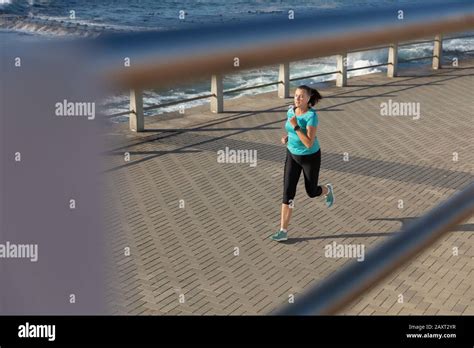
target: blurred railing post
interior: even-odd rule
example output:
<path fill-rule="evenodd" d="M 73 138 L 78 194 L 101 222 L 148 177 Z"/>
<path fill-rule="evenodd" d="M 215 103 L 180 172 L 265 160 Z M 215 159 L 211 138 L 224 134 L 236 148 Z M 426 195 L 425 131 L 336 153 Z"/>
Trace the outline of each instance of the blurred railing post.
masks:
<path fill-rule="evenodd" d="M 435 38 L 433 50 L 433 66 L 432 64 L 433 69 L 441 69 L 442 67 L 442 34 L 439 34 L 435 36 Z"/>
<path fill-rule="evenodd" d="M 222 75 L 212 75 L 211 84 L 211 92 L 213 95 L 211 98 L 211 112 L 216 113 L 224 112 L 223 111 L 223 104 L 224 100 L 223 87 Z"/>
<path fill-rule="evenodd" d="M 392 77 L 392 78 L 397 76 L 398 64 L 398 45 L 396 42 L 395 44 L 391 44 L 389 47 L 388 56 L 387 77 Z"/>
<path fill-rule="evenodd" d="M 290 73 L 289 62 L 287 62 L 279 65 L 279 72 L 278 97 L 281 98 L 289 98 L 290 80 Z"/>
<path fill-rule="evenodd" d="M 130 130 L 138 132 L 144 131 L 144 125 L 143 102 L 143 95 L 142 90 L 136 89 L 132 89 L 130 92 L 130 107 L 129 122 Z"/>
<path fill-rule="evenodd" d="M 336 86 L 341 87 L 346 86 L 347 84 L 347 54 L 342 54 L 344 55 L 337 55 L 337 67 L 338 73 L 336 79 Z"/>

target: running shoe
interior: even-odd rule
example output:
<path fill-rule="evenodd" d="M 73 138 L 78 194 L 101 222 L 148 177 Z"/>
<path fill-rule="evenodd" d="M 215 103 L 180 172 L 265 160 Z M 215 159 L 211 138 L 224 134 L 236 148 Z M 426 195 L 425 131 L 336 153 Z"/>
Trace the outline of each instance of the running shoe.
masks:
<path fill-rule="evenodd" d="M 326 185 L 328 192 L 326 196 L 326 206 L 329 208 L 334 204 L 335 200 L 333 185 L 329 183 L 329 184 Z"/>
<path fill-rule="evenodd" d="M 287 233 L 281 230 L 279 230 L 279 231 L 272 235 L 271 238 L 274 241 L 278 241 L 278 242 L 282 241 L 286 241 L 288 239 L 287 234 Z"/>

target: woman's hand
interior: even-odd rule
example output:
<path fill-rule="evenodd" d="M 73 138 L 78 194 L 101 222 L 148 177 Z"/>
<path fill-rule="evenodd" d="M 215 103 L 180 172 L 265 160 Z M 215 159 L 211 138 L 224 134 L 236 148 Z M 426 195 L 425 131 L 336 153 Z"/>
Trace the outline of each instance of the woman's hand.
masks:
<path fill-rule="evenodd" d="M 296 115 L 292 117 L 289 121 L 293 128 L 298 124 L 296 119 Z"/>
<path fill-rule="evenodd" d="M 288 140 L 288 135 L 285 136 L 284 135 L 281 139 L 281 143 L 283 144 L 286 144 Z"/>

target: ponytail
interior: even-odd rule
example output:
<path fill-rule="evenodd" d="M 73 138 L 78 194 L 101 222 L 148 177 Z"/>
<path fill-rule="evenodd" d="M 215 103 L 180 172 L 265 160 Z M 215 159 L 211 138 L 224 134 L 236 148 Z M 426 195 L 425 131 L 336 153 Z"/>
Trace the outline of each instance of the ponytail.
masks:
<path fill-rule="evenodd" d="M 297 88 L 305 90 L 310 97 L 309 102 L 308 100 L 308 105 L 311 107 L 318 103 L 322 98 L 322 97 L 319 92 L 315 89 L 307 86 L 306 85 L 302 85 Z"/>

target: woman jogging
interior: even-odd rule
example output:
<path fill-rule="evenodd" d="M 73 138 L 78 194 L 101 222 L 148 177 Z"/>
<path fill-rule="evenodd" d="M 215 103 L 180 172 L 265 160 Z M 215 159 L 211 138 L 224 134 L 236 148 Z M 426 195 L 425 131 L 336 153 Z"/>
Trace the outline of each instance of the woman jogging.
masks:
<path fill-rule="evenodd" d="M 283 199 L 281 211 L 281 229 L 270 237 L 275 241 L 284 241 L 288 239 L 288 227 L 292 212 L 297 185 L 300 177 L 301 171 L 303 171 L 306 191 L 309 197 L 313 198 L 323 195 L 325 198 L 327 207 L 331 207 L 334 203 L 334 194 L 332 185 L 318 186 L 319 175 L 321 159 L 321 153 L 319 143 L 316 135 L 318 123 L 318 116 L 316 112 L 312 107 L 322 98 L 318 91 L 303 84 L 296 89 L 294 97 L 294 106 L 287 112 L 287 120 L 285 127 L 288 134 L 281 138 L 281 142 L 287 145 L 287 150 L 284 174 L 284 180 Z"/>

